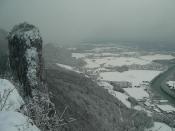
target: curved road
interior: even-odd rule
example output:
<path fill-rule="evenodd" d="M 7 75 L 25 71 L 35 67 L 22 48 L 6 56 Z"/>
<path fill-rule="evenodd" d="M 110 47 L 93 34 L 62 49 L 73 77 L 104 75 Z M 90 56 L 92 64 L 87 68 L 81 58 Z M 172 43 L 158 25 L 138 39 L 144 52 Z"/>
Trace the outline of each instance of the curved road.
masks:
<path fill-rule="evenodd" d="M 152 90 L 154 94 L 157 94 L 163 98 L 169 101 L 169 103 L 172 103 L 170 104 L 175 105 L 175 98 L 172 97 L 166 93 L 161 89 L 161 85 L 162 86 L 164 85 L 165 87 L 165 83 L 168 76 L 175 72 L 175 65 L 172 66 L 166 71 L 162 73 L 153 80 L 152 79 L 151 86 Z"/>

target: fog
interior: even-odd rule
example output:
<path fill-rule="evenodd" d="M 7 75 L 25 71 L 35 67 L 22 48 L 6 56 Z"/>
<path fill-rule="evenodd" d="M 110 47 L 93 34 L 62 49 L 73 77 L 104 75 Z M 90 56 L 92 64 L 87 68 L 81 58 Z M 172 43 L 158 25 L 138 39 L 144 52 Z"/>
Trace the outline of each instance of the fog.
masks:
<path fill-rule="evenodd" d="M 6 29 L 8 31 L 16 24 L 26 21 L 39 27 L 40 30 L 45 42 L 66 43 L 74 43 L 82 41 L 100 40 L 104 40 L 108 41 L 112 40 L 119 41 L 150 41 L 157 42 L 161 41 L 168 42 L 175 42 L 175 1 L 173 0 L 0 0 L 0 28 Z"/>

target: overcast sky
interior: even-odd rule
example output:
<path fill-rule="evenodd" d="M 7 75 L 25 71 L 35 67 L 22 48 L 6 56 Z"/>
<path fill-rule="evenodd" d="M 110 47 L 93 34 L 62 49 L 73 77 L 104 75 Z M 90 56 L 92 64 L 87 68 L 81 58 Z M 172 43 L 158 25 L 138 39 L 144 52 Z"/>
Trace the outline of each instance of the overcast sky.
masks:
<path fill-rule="evenodd" d="M 0 28 L 3 28 L 9 31 L 14 25 L 25 21 L 35 25 L 39 27 L 45 42 L 69 42 L 87 40 L 114 40 L 118 41 L 123 40 L 163 41 L 170 41 L 175 42 L 175 0 L 0 0 Z"/>

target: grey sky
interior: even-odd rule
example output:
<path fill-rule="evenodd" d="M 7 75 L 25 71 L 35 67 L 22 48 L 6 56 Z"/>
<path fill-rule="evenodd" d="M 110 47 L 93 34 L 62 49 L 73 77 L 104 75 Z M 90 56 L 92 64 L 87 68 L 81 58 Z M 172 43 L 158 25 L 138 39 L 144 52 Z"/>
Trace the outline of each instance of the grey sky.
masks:
<path fill-rule="evenodd" d="M 46 42 L 71 42 L 84 40 L 99 39 L 108 40 L 112 39 L 117 41 L 118 40 L 133 40 L 156 41 L 168 41 L 175 42 L 175 0 L 0 0 L 0 27 L 9 30 L 16 24 L 25 21 L 37 25 L 40 29 L 43 37 Z"/>

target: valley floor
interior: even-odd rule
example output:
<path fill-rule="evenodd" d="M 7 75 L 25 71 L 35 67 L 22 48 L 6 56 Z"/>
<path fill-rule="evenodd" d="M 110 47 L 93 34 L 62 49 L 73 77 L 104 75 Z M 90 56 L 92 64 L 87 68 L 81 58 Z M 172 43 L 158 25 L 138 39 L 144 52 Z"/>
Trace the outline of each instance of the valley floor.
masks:
<path fill-rule="evenodd" d="M 173 52 L 166 53 L 164 52 L 150 52 L 133 49 L 122 47 L 110 46 L 112 47 L 93 47 L 92 49 L 79 51 L 79 52 L 74 49 L 72 55 L 74 58 L 85 61 L 87 63 L 82 67 L 77 68 L 85 74 L 92 78 L 96 80 L 100 86 L 108 90 L 109 93 L 114 96 L 127 106 L 128 108 L 132 108 L 136 110 L 142 110 L 146 112 L 150 116 L 152 116 L 155 122 L 155 127 L 150 129 L 152 131 L 172 131 L 172 128 L 168 127 L 167 125 L 175 127 L 175 105 L 168 99 L 157 92 L 152 90 L 152 82 L 155 78 L 164 73 L 168 69 L 170 65 L 166 64 L 167 61 L 173 61 L 175 58 L 172 54 Z M 166 61 L 163 64 L 156 61 Z"/>

